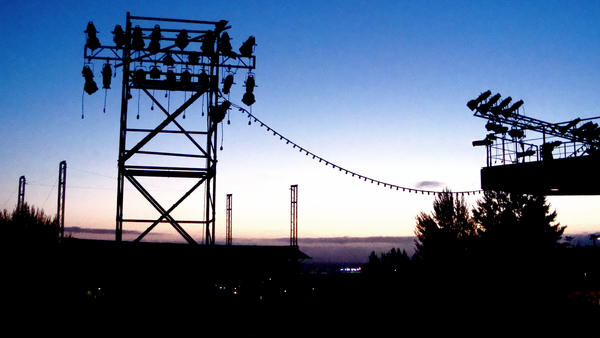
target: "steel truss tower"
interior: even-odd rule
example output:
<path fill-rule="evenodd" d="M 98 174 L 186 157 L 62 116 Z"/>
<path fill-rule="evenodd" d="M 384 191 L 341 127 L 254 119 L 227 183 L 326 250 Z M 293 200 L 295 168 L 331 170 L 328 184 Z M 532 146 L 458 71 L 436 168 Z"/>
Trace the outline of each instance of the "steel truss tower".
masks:
<path fill-rule="evenodd" d="M 232 245 L 232 194 L 227 194 L 226 197 L 226 245 Z"/>
<path fill-rule="evenodd" d="M 67 164 L 64 160 L 59 163 L 58 189 L 57 208 L 57 216 L 56 216 L 58 224 L 59 230 L 59 238 L 62 240 L 64 237 L 64 229 L 65 207 L 65 200 L 66 182 L 66 178 Z"/>
<path fill-rule="evenodd" d="M 190 245 L 198 242 L 184 229 L 183 224 L 202 224 L 205 228 L 205 245 L 215 245 L 215 205 L 217 162 L 217 127 L 229 106 L 219 89 L 221 71 L 236 69 L 245 69 L 249 71 L 255 68 L 255 57 L 246 53 L 241 56 L 221 48 L 225 36 L 229 45 L 227 21 L 202 21 L 132 16 L 127 14 L 122 43 L 117 42 L 116 26 L 113 46 L 90 46 L 88 25 L 88 42 L 84 51 L 85 61 L 103 60 L 107 63 L 114 62 L 114 69 L 122 68 L 121 112 L 118 163 L 116 223 L 116 241 L 122 241 L 123 226 L 130 223 L 148 224 L 147 228 L 134 241 L 141 241 L 158 223 L 169 223 Z M 139 177 L 154 178 L 192 179 L 195 183 L 171 206 L 162 206 L 140 181 Z M 163 119 L 158 125 L 145 129 L 128 127 L 128 103 L 132 97 L 132 89 L 149 98 Z M 161 214 L 157 219 L 125 218 L 125 206 L 124 189 L 126 180 Z M 150 141 L 163 134 L 181 134 L 188 139 L 193 152 L 147 150 Z M 196 127 L 192 130 L 185 129 L 177 119 L 193 104 L 204 100 L 207 110 L 205 127 Z M 192 219 L 175 219 L 172 215 L 173 211 L 196 190 L 200 190 L 204 187 L 204 206 L 198 205 L 198 214 Z M 186 92 L 186 100 L 177 107 L 173 107 L 173 102 L 169 101 L 170 106 L 164 107 L 155 96 L 155 91 L 165 92 Z M 182 166 L 164 165 L 172 160 L 181 160 L 186 164 Z M 127 141 L 132 139 L 140 140 L 130 146 Z M 142 158 L 146 160 L 143 164 L 139 164 Z"/>
<path fill-rule="evenodd" d="M 17 202 L 17 211 L 19 212 L 23 211 L 23 210 L 25 203 L 25 190 L 26 180 L 25 176 L 21 176 L 19 179 L 18 197 Z"/>
<path fill-rule="evenodd" d="M 291 193 L 291 201 L 290 224 L 291 226 L 290 231 L 290 246 L 298 247 L 298 185 L 291 185 L 290 189 Z"/>

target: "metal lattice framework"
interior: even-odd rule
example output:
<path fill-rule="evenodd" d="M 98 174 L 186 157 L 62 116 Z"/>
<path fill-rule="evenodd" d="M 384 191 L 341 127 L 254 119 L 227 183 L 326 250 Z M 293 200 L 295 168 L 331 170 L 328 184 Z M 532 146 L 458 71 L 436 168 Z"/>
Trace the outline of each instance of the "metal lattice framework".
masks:
<path fill-rule="evenodd" d="M 232 194 L 227 194 L 226 197 L 226 245 L 232 245 Z"/>
<path fill-rule="evenodd" d="M 64 160 L 59 163 L 58 189 L 57 204 L 57 214 L 56 218 L 58 223 L 59 231 L 59 237 L 61 240 L 64 239 L 65 215 L 66 180 L 67 168 L 67 164 Z"/>
<path fill-rule="evenodd" d="M 510 105 L 512 98 L 508 97 L 502 100 L 500 94 L 491 95 L 491 91 L 486 91 L 467 103 L 467 107 L 474 112 L 474 116 L 488 120 L 485 129 L 489 132 L 484 139 L 473 142 L 473 146 L 486 146 L 487 166 L 502 165 L 527 162 L 594 155 L 600 151 L 600 127 L 592 120 L 598 120 L 600 117 L 584 118 L 577 118 L 573 120 L 555 123 L 551 123 L 519 114 L 518 112 L 523 103 L 522 99 Z M 535 137 L 527 137 L 526 131 L 534 132 Z"/>
<path fill-rule="evenodd" d="M 297 247 L 298 245 L 298 185 L 291 185 L 290 190 L 291 203 L 290 214 L 290 246 Z"/>
<path fill-rule="evenodd" d="M 134 241 L 141 241 L 158 223 L 168 223 L 190 244 L 198 243 L 184 228 L 182 224 L 202 224 L 205 228 L 205 245 L 215 245 L 215 206 L 217 159 L 217 126 L 224 118 L 230 104 L 228 100 L 221 99 L 229 88 L 220 90 L 222 71 L 234 69 L 245 69 L 249 72 L 255 68 L 255 58 L 252 54 L 255 39 L 251 36 L 242 46 L 239 54 L 231 50 L 227 21 L 202 21 L 132 16 L 127 12 L 125 29 L 118 24 L 113 31 L 114 45 L 102 45 L 96 35 L 96 30 L 92 23 L 88 24 L 84 58 L 87 63 L 97 60 L 106 62 L 102 69 L 103 87 L 109 89 L 112 68 L 122 70 L 121 112 L 120 125 L 117 186 L 116 241 L 122 241 L 123 225 L 129 223 L 150 224 Z M 192 179 L 195 183 L 174 203 L 168 207 L 162 206 L 140 181 L 140 177 L 162 177 Z M 131 89 L 136 89 L 149 98 L 163 117 L 162 122 L 149 128 L 128 128 L 128 103 L 132 96 Z M 159 212 L 160 217 L 156 219 L 125 218 L 124 191 L 125 179 Z M 147 150 L 149 142 L 162 134 L 180 134 L 185 136 L 195 151 L 191 153 Z M 194 219 L 182 220 L 173 218 L 172 212 L 195 191 L 204 186 L 204 210 Z M 205 127 L 198 126 L 191 130 L 186 129 L 177 119 L 193 104 L 203 100 L 208 108 Z M 190 94 L 179 107 L 164 107 L 155 94 L 156 90 L 168 92 L 185 92 Z M 83 75 L 86 80 L 84 89 L 89 95 L 97 90 L 90 67 L 84 66 Z M 250 105 L 255 101 L 252 92 L 254 80 L 250 72 L 246 84 L 246 92 L 251 94 L 251 98 L 241 100 Z M 163 165 L 174 159 L 192 160 L 194 165 L 174 166 Z M 144 135 L 139 141 L 131 145 L 127 142 L 131 134 Z M 229 79 L 224 77 L 224 86 L 231 86 Z M 139 161 L 142 156 L 147 160 L 140 166 Z M 153 158 L 148 165 L 148 157 Z"/>

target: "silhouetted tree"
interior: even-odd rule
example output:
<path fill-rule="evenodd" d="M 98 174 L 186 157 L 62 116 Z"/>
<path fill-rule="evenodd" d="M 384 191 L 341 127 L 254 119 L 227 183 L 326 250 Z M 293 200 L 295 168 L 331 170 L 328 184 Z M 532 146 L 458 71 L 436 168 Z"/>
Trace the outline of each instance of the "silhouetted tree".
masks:
<path fill-rule="evenodd" d="M 561 246 L 560 240 L 566 227 L 554 222 L 557 215 L 555 211 L 550 212 L 550 207 L 544 196 L 537 196 L 490 191 L 486 191 L 482 200 L 478 202 L 477 206 L 473 211 L 473 218 L 479 226 L 482 246 L 488 250 L 505 251 L 509 249 L 517 252 L 546 250 L 556 248 Z"/>
<path fill-rule="evenodd" d="M 411 263 L 411 259 L 405 250 L 393 248 L 388 253 L 382 253 L 380 258 L 373 250 L 369 256 L 368 262 L 364 267 L 364 271 L 367 273 L 400 273 L 406 271 Z"/>
<path fill-rule="evenodd" d="M 421 212 L 416 218 L 417 224 L 415 232 L 416 238 L 416 258 L 428 262 L 440 262 L 458 261 L 464 259 L 470 252 L 477 235 L 477 228 L 475 223 L 471 217 L 464 198 L 455 198 L 451 192 L 447 190 L 442 193 L 437 195 L 433 203 L 433 214 L 428 214 Z"/>
<path fill-rule="evenodd" d="M 31 244 L 35 245 L 56 243 L 58 236 L 58 223 L 50 217 L 45 214 L 43 210 L 36 208 L 25 203 L 20 210 L 15 208 L 11 214 L 5 208 L 0 214 L 0 226 L 2 226 L 5 242 L 16 245 L 24 245 Z"/>

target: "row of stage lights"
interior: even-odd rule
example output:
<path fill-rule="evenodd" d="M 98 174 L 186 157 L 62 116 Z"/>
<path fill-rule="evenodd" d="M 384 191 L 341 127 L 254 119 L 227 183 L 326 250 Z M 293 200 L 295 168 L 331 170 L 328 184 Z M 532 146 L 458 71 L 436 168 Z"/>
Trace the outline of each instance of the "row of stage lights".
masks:
<path fill-rule="evenodd" d="M 489 132 L 484 139 L 471 142 L 473 146 L 491 146 L 497 139 L 498 134 L 509 135 L 513 141 L 519 142 L 524 149 L 523 138 L 525 138 L 525 134 L 523 129 L 515 128 L 510 129 L 502 124 L 511 118 L 516 121 L 521 118 L 517 113 L 519 109 L 523 104 L 523 100 L 518 101 L 509 106 L 513 98 L 508 97 L 500 101 L 501 95 L 498 93 L 492 96 L 492 92 L 489 90 L 480 94 L 478 97 L 467 102 L 467 107 L 472 111 L 474 111 L 489 119 L 484 128 Z M 595 153 L 600 146 L 600 128 L 598 124 L 590 121 L 578 127 L 576 126 L 582 121 L 579 117 L 571 121 L 555 124 L 546 124 L 547 128 L 554 132 L 566 137 L 568 133 L 574 136 L 577 141 L 585 143 L 590 146 L 589 152 Z M 541 149 L 542 159 L 552 159 L 552 153 L 554 149 L 564 143 L 560 141 L 553 141 L 542 144 Z M 517 158 L 535 155 L 535 150 L 531 148 L 517 153 Z M 533 126 L 525 129 L 536 130 Z"/>
<path fill-rule="evenodd" d="M 175 64 L 183 62 L 179 56 L 180 62 L 176 62 L 171 53 L 165 50 L 162 58 L 151 62 L 155 63 L 147 72 L 143 67 L 139 67 L 133 71 L 133 84 L 140 84 L 151 81 L 159 81 L 164 83 L 166 88 L 172 88 L 176 86 L 183 90 L 190 88 L 194 85 L 198 88 L 218 91 L 218 86 L 204 70 L 198 74 L 192 74 L 188 68 L 183 69 L 178 78 L 174 68 Z M 201 57 L 222 56 L 233 59 L 240 57 L 252 57 L 253 49 L 256 44 L 254 36 L 250 36 L 239 49 L 239 54 L 233 51 L 228 33 L 223 31 L 226 27 L 227 21 L 222 20 L 216 26 L 215 30 L 206 31 L 202 36 L 200 52 L 188 52 L 186 65 L 199 65 Z M 133 50 L 139 52 L 148 51 L 148 56 L 162 52 L 160 42 L 163 37 L 159 24 L 155 26 L 149 36 L 145 38 L 142 29 L 138 26 L 133 28 L 130 45 Z M 245 105 L 250 106 L 256 102 L 254 94 L 255 80 L 253 73 L 249 73 L 245 83 L 245 92 L 241 100 Z M 92 69 L 86 64 L 81 72 L 84 79 L 84 91 L 90 95 L 98 90 Z M 101 47 L 94 24 L 89 22 L 85 31 L 87 38 L 85 46 L 92 51 Z M 110 89 L 113 73 L 111 65 L 107 62 L 103 65 L 101 73 L 103 89 Z M 116 25 L 113 31 L 113 41 L 118 49 L 123 49 L 126 43 L 125 33 L 120 25 Z M 191 41 L 196 41 L 190 39 L 187 30 L 181 29 L 173 43 L 182 51 L 188 46 Z M 229 94 L 234 81 L 233 73 L 225 76 L 222 82 L 222 93 Z M 225 101 L 212 109 L 216 117 L 225 116 L 222 110 L 229 110 L 229 101 Z M 158 62 L 168 67 L 166 73 L 159 68 Z M 144 39 L 151 39 L 146 47 Z M 216 51 L 215 44 L 219 36 Z M 160 81 L 163 74 L 164 80 Z M 192 78 L 196 78 L 195 83 Z"/>
<path fill-rule="evenodd" d="M 249 126 L 253 122 L 263 128 L 274 136 L 278 138 L 283 142 L 295 149 L 316 161 L 337 170 L 360 180 L 386 188 L 393 190 L 425 195 L 438 195 L 451 193 L 456 195 L 457 198 L 467 195 L 474 195 L 484 192 L 481 190 L 461 191 L 457 192 L 439 191 L 427 190 L 402 186 L 381 181 L 352 171 L 335 164 L 313 153 L 299 145 L 273 129 L 257 118 L 248 110 L 242 107 L 232 103 L 231 105 L 247 116 Z"/>

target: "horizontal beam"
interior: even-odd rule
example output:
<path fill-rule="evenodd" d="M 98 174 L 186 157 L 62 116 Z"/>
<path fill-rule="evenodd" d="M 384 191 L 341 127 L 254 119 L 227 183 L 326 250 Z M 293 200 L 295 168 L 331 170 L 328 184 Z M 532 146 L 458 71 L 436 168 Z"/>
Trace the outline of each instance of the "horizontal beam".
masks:
<path fill-rule="evenodd" d="M 172 222 L 170 220 L 162 219 L 158 221 L 154 219 L 125 219 L 121 220 L 124 222 L 137 223 L 152 223 L 156 222 L 161 223 L 168 223 Z M 186 220 L 174 220 L 175 222 L 185 224 L 205 224 L 208 222 L 204 221 Z"/>
<path fill-rule="evenodd" d="M 218 21 L 193 20 L 185 19 L 160 18 L 156 17 L 131 16 L 130 15 L 130 20 L 141 20 L 152 21 L 173 22 L 185 23 L 202 24 L 206 24 L 215 25 L 219 23 Z"/>
<path fill-rule="evenodd" d="M 162 177 L 185 178 L 203 178 L 207 176 L 207 172 L 187 171 L 180 171 L 158 170 L 154 170 L 132 169 L 126 169 L 124 175 L 127 177 L 141 176 L 148 177 Z"/>
<path fill-rule="evenodd" d="M 203 131 L 191 131 L 171 130 L 162 130 L 158 133 L 164 133 L 185 134 L 191 134 L 204 135 L 208 134 L 207 132 Z M 150 132 L 154 130 L 152 129 L 147 129 L 133 128 L 129 128 L 125 130 L 128 132 Z"/>
<path fill-rule="evenodd" d="M 175 153 L 164 152 L 150 151 L 140 151 L 142 150 L 135 152 L 138 154 L 154 155 L 167 156 L 181 157 L 200 158 L 206 158 L 206 156 L 202 155 L 191 154 Z"/>

